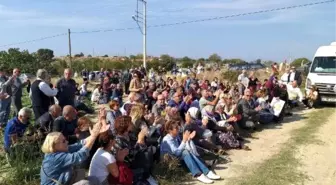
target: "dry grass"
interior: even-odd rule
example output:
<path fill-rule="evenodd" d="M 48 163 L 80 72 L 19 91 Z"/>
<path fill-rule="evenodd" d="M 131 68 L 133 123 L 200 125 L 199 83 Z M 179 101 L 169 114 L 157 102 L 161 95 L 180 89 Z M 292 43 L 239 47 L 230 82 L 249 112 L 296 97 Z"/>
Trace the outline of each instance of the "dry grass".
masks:
<path fill-rule="evenodd" d="M 175 185 L 177 181 L 178 182 L 182 182 L 189 181 L 191 178 L 191 174 L 187 174 L 189 173 L 182 167 L 180 161 L 178 158 L 169 156 L 170 155 L 164 155 L 160 163 L 155 165 L 153 172 L 155 176 L 159 181 L 160 185 Z"/>

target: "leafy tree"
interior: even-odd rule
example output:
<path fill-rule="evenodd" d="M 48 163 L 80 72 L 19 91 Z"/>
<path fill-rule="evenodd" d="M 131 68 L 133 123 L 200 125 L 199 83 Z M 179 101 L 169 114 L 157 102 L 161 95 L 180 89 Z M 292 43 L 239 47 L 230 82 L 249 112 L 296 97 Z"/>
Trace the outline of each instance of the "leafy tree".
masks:
<path fill-rule="evenodd" d="M 193 65 L 195 62 L 195 60 L 193 60 L 190 58 L 186 56 L 182 58 L 181 61 L 181 67 L 184 68 L 193 67 Z"/>
<path fill-rule="evenodd" d="M 205 62 L 205 59 L 203 58 L 199 58 L 198 61 L 201 62 Z"/>
<path fill-rule="evenodd" d="M 261 64 L 262 63 L 261 59 L 258 59 L 254 62 L 257 64 Z"/>
<path fill-rule="evenodd" d="M 147 63 L 148 65 L 149 70 L 151 68 L 155 70 L 156 71 L 158 71 L 159 67 L 164 68 L 169 71 L 170 70 L 172 70 L 174 65 L 175 65 L 175 59 L 172 57 L 166 54 L 162 55 L 161 55 L 159 59 L 156 59 L 156 58 L 152 60 L 153 61 Z"/>
<path fill-rule="evenodd" d="M 182 61 L 181 66 L 183 68 L 185 68 L 194 67 L 192 66 L 196 63 L 195 62 L 191 60 L 189 61 Z"/>
<path fill-rule="evenodd" d="M 135 55 L 131 55 L 129 56 L 130 60 L 134 62 L 135 61 L 137 57 Z"/>
<path fill-rule="evenodd" d="M 305 58 L 298 58 L 296 59 L 290 64 L 291 66 L 300 67 L 300 66 L 308 63 L 311 62 L 309 59 Z"/>
<path fill-rule="evenodd" d="M 182 58 L 181 61 L 186 61 L 187 62 L 192 61 L 192 59 L 186 56 Z"/>
<path fill-rule="evenodd" d="M 14 68 L 20 68 L 20 70 L 24 73 L 35 73 L 37 69 L 38 69 L 45 66 L 41 65 L 34 55 L 30 54 L 27 50 L 22 51 L 22 52 L 17 48 L 9 48 L 7 52 L 5 51 L 0 52 L 0 66 L 3 71 L 5 71 L 9 72 Z"/>
<path fill-rule="evenodd" d="M 81 57 L 84 57 L 84 54 L 82 52 L 79 54 L 75 54 L 74 57 L 79 57 L 77 58 Z"/>
<path fill-rule="evenodd" d="M 269 61 L 263 61 L 262 64 L 267 67 L 271 67 L 275 62 L 271 60 L 267 60 Z"/>
<path fill-rule="evenodd" d="M 50 49 L 40 49 L 38 50 L 37 50 L 36 54 L 35 52 L 37 59 L 41 62 L 52 62 L 54 57 L 54 51 Z"/>
<path fill-rule="evenodd" d="M 208 59 L 210 61 L 216 62 L 220 62 L 221 61 L 221 57 L 217 54 L 215 53 L 211 55 L 210 55 Z"/>
<path fill-rule="evenodd" d="M 88 54 L 90 55 L 87 55 L 88 58 L 92 58 L 92 55 Z"/>
<path fill-rule="evenodd" d="M 103 57 L 107 58 L 109 56 L 106 54 L 101 57 Z"/>
<path fill-rule="evenodd" d="M 137 54 L 136 57 L 136 59 L 143 59 L 143 54 Z"/>

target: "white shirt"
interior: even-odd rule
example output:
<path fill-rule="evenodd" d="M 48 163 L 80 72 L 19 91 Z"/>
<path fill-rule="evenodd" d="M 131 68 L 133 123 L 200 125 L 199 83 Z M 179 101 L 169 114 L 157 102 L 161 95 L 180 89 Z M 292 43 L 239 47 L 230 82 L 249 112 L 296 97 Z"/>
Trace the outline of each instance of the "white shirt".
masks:
<path fill-rule="evenodd" d="M 100 93 L 98 88 L 94 89 L 94 90 L 91 97 L 91 101 L 94 102 L 99 100 Z"/>
<path fill-rule="evenodd" d="M 294 89 L 292 85 L 287 85 L 287 93 L 288 91 L 289 100 L 296 100 L 298 97 L 300 102 L 303 100 L 303 95 L 300 89 L 300 88 L 297 87 L 295 88 Z"/>
<path fill-rule="evenodd" d="M 87 91 L 87 85 L 85 83 L 81 85 L 80 88 L 80 93 L 86 93 Z"/>
<path fill-rule="evenodd" d="M 101 148 L 99 148 L 94 155 L 91 162 L 89 170 L 89 176 L 93 176 L 97 178 L 101 184 L 104 180 L 106 180 L 109 174 L 108 168 L 107 167 L 108 165 L 116 162 L 116 160 L 114 156 L 111 153 L 107 152 Z"/>
<path fill-rule="evenodd" d="M 281 78 L 281 81 L 285 83 L 286 84 L 290 83 L 288 81 L 289 73 L 285 73 L 281 76 L 280 80 Z"/>
<path fill-rule="evenodd" d="M 41 91 L 47 96 L 52 97 L 56 96 L 58 92 L 58 89 L 56 88 L 51 88 L 50 85 L 43 81 L 41 81 L 38 86 Z M 30 89 L 30 93 L 29 96 L 32 97 L 31 95 L 32 91 Z M 42 80 L 38 78 L 37 78 L 36 80 Z"/>
<path fill-rule="evenodd" d="M 217 87 L 217 82 L 213 81 L 211 83 L 211 87 Z"/>
<path fill-rule="evenodd" d="M 295 72 L 293 72 L 289 74 L 290 76 L 290 82 L 293 82 L 295 79 L 294 80 L 295 76 Z"/>
<path fill-rule="evenodd" d="M 242 83 L 245 87 L 248 87 L 249 79 L 244 75 L 246 74 L 240 74 L 238 77 L 238 82 Z"/>

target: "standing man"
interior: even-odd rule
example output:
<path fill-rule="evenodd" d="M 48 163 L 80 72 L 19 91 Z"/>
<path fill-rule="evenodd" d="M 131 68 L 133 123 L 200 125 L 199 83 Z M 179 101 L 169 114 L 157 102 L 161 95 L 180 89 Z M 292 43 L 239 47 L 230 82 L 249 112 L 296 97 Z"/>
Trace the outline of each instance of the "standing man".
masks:
<path fill-rule="evenodd" d="M 77 90 L 76 86 L 76 82 L 70 77 L 72 77 L 72 73 L 71 69 L 65 69 L 64 72 L 64 77 L 62 78 L 58 81 L 56 86 L 58 90 L 58 93 L 56 97 L 57 97 L 59 104 L 62 108 L 67 105 L 75 106 L 75 94 Z"/>
<path fill-rule="evenodd" d="M 125 87 L 125 94 L 128 95 L 129 93 L 129 89 L 130 83 L 132 79 L 132 76 L 128 69 L 124 72 L 123 76 L 123 80 Z"/>
<path fill-rule="evenodd" d="M 249 80 L 247 76 L 247 72 L 246 70 L 242 70 L 242 72 L 238 77 L 238 87 L 239 93 L 241 96 L 244 95 L 245 88 L 246 90 L 248 87 Z"/>
<path fill-rule="evenodd" d="M 37 72 L 36 76 L 36 80 L 32 83 L 30 92 L 30 96 L 32 103 L 33 110 L 35 118 L 36 119 L 37 119 L 49 110 L 49 106 L 53 104 L 53 98 L 57 95 L 58 91 L 57 89 L 51 87 L 50 85 L 48 72 L 44 69 L 39 69 Z"/>
<path fill-rule="evenodd" d="M 12 103 L 14 110 L 13 116 L 16 117 L 19 111 L 22 107 L 22 90 L 23 86 L 25 86 L 28 82 L 27 78 L 23 83 L 19 77 L 20 75 L 20 70 L 17 68 L 16 67 L 13 71 L 13 76 L 16 77 L 11 87 L 12 89 Z"/>
<path fill-rule="evenodd" d="M 288 78 L 288 82 L 291 82 L 296 81 L 298 86 L 300 87 L 300 86 L 302 82 L 301 73 L 298 71 L 295 70 L 297 69 L 293 66 L 292 65 L 290 72 L 290 74 L 288 76 L 289 80 Z"/>
<path fill-rule="evenodd" d="M 0 70 L 0 93 L 3 94 L 4 98 L 2 99 L 0 99 L 0 127 L 2 127 L 7 123 L 10 112 L 11 100 L 12 91 L 11 87 L 15 78 L 17 77 L 13 76 L 8 79 L 5 75 L 4 72 Z"/>

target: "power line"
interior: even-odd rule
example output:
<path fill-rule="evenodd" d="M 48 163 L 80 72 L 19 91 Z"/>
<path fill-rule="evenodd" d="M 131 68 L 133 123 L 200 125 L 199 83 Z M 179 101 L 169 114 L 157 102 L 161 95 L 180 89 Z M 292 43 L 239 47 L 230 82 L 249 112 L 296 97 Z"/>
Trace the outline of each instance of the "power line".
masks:
<path fill-rule="evenodd" d="M 284 7 L 269 9 L 257 11 L 252 12 L 235 14 L 224 16 L 220 16 L 202 19 L 201 19 L 186 21 L 172 23 L 168 23 L 146 26 L 149 28 L 165 27 L 170 26 L 180 25 L 193 23 L 211 21 L 215 20 L 226 19 L 235 17 L 239 17 L 252 15 L 264 13 L 273 12 L 284 10 L 300 8 L 317 5 L 330 3 L 336 1 L 334 0 L 329 0 L 325 1 L 322 1 L 310 3 L 296 5 Z M 126 28 L 120 28 L 110 29 L 98 30 L 86 31 L 70 32 L 73 34 L 82 34 L 93 33 L 106 32 L 121 31 L 125 31 L 138 29 L 138 27 L 130 27 Z M 63 36 L 68 34 L 66 33 L 62 33 L 56 35 L 44 37 L 32 40 L 25 41 L 16 43 L 8 44 L 0 46 L 1 47 L 7 47 L 9 46 L 22 44 L 40 41 L 53 38 Z"/>
<path fill-rule="evenodd" d="M 50 36 L 42 37 L 37 39 L 29 40 L 21 42 L 14 43 L 10 44 L 2 45 L 0 47 L 6 47 L 16 45 L 28 43 L 39 41 L 40 41 L 53 38 L 63 36 L 68 34 L 66 33 L 63 33 L 59 34 Z"/>
<path fill-rule="evenodd" d="M 310 3 L 295 5 L 277 8 L 263 10 L 251 12 L 235 14 L 224 16 L 220 16 L 202 19 L 201 19 L 186 21 L 172 23 L 168 23 L 146 26 L 149 28 L 165 27 L 170 26 L 187 24 L 201 22 L 211 21 L 215 20 L 226 19 L 235 17 L 239 17 L 264 13 L 273 12 L 284 10 L 300 8 L 317 5 L 329 3 L 336 1 L 334 0 L 329 0 L 325 1 L 322 1 Z M 121 28 L 117 29 L 97 30 L 90 31 L 72 32 L 76 34 L 87 33 L 108 32 L 113 31 L 123 31 L 137 29 L 137 27 L 134 27 L 130 28 Z"/>

